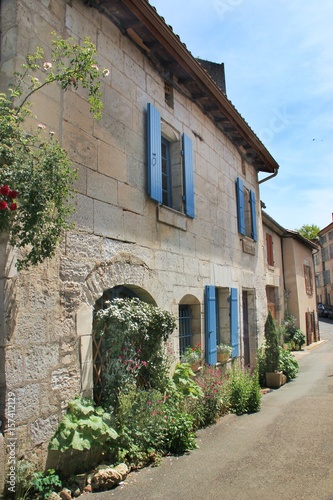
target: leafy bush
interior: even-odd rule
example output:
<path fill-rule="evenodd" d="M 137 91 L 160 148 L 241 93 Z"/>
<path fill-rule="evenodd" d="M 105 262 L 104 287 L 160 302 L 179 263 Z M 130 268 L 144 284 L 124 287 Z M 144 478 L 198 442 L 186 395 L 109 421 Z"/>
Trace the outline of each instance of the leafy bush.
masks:
<path fill-rule="evenodd" d="M 173 376 L 173 380 L 178 391 L 180 391 L 183 396 L 188 396 L 197 399 L 203 396 L 203 392 L 201 388 L 195 381 L 193 378 L 195 375 L 188 363 L 180 363 L 176 365 L 176 367 Z"/>
<path fill-rule="evenodd" d="M 177 400 L 175 404 L 172 398 L 156 390 L 133 390 L 119 394 L 119 404 L 116 419 L 119 438 L 116 443 L 116 450 L 117 461 L 124 461 L 132 467 L 139 467 L 150 462 L 155 462 L 160 456 L 169 452 L 176 453 L 182 453 L 195 447 L 195 435 L 193 431 L 193 419 L 180 409 Z"/>
<path fill-rule="evenodd" d="M 261 404 L 261 395 L 259 381 L 258 368 L 254 372 L 252 376 L 249 371 L 245 371 L 235 368 L 230 373 L 229 381 L 230 401 L 230 411 L 237 414 L 251 413 L 259 411 Z"/>
<path fill-rule="evenodd" d="M 306 341 L 306 337 L 302 330 L 298 329 L 295 332 L 293 337 L 291 341 L 292 348 L 296 350 L 301 350 L 302 346 L 305 342 Z"/>
<path fill-rule="evenodd" d="M 203 353 L 200 344 L 196 344 L 196 345 L 192 347 L 188 346 L 184 351 L 183 355 L 181 357 L 181 362 L 184 363 L 192 364 L 196 362 L 201 360 Z"/>
<path fill-rule="evenodd" d="M 33 473 L 31 480 L 29 482 L 29 497 L 40 500 L 44 500 L 48 499 L 50 494 L 54 491 L 58 491 L 62 488 L 62 483 L 59 477 L 53 469 L 48 469 L 47 473 L 41 472 L 37 472 Z"/>
<path fill-rule="evenodd" d="M 103 351 L 104 363 L 102 375 L 102 401 L 104 406 L 108 408 L 116 406 L 119 390 L 135 386 L 141 389 L 152 388 L 164 390 L 169 378 L 169 365 L 163 345 L 175 328 L 176 320 L 172 314 L 153 305 L 143 302 L 138 299 L 118 298 L 109 303 L 105 309 L 98 311 L 96 319 L 96 338 L 103 337 Z"/>
<path fill-rule="evenodd" d="M 202 371 L 195 380 L 203 392 L 203 396 L 200 396 L 194 405 L 190 405 L 194 411 L 194 417 L 198 427 L 204 427 L 213 423 L 221 416 L 228 412 L 229 406 L 228 392 L 226 390 L 225 380 L 220 370 L 211 366 L 205 365 Z"/>
<path fill-rule="evenodd" d="M 57 430 L 49 443 L 49 450 L 55 450 L 64 451 L 68 449 L 73 449 L 81 451 L 85 449 L 89 450 L 93 446 L 103 446 L 113 441 L 118 437 L 116 432 L 111 426 L 111 416 L 102 407 L 95 407 L 93 402 L 87 399 L 81 398 L 77 398 L 69 402 L 67 411 L 59 425 Z"/>
<path fill-rule="evenodd" d="M 279 370 L 283 372 L 286 376 L 288 381 L 292 380 L 292 379 L 296 378 L 297 374 L 299 371 L 299 367 L 298 362 L 293 354 L 288 351 L 285 350 L 280 347 L 279 366 Z"/>
<path fill-rule="evenodd" d="M 291 315 L 287 315 L 285 320 L 282 326 L 283 332 L 284 341 L 290 345 L 291 349 L 296 350 L 300 350 L 305 342 L 306 341 L 306 337 L 302 330 L 298 329 L 296 325 L 296 318 Z"/>
<path fill-rule="evenodd" d="M 277 330 L 275 322 L 271 313 L 271 311 L 269 311 L 265 324 L 265 331 L 266 347 L 264 353 L 265 357 L 266 371 L 269 372 L 275 372 L 278 370 L 279 360 L 279 348 Z"/>

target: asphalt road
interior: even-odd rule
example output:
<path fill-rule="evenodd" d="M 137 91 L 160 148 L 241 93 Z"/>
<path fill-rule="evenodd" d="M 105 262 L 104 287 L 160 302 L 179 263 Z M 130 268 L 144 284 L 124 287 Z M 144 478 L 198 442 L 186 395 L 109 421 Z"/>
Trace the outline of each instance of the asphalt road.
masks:
<path fill-rule="evenodd" d="M 199 449 L 180 457 L 165 457 L 159 467 L 145 469 L 130 474 L 124 484 L 108 492 L 91 494 L 93 500 L 237 500 L 333 500 L 333 320 L 320 320 L 321 342 L 315 347 L 297 354 L 301 372 L 295 380 L 263 396 L 261 412 L 242 416 L 228 415 L 212 426 L 198 432 Z"/>

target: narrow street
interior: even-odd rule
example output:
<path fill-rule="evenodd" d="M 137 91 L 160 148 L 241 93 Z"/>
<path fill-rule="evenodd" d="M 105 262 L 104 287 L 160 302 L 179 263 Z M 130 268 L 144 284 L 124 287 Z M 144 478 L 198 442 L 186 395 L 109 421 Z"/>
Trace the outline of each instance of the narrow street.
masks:
<path fill-rule="evenodd" d="M 300 373 L 295 380 L 263 396 L 261 410 L 258 414 L 240 416 L 230 415 L 223 418 L 215 425 L 198 432 L 198 449 L 182 457 L 165 457 L 160 467 L 144 469 L 130 474 L 124 484 L 109 492 L 93 494 L 92 500 L 122 499 L 131 500 L 214 500 L 333 500 L 333 320 L 320 320 L 321 342 L 314 347 L 298 353 Z"/>

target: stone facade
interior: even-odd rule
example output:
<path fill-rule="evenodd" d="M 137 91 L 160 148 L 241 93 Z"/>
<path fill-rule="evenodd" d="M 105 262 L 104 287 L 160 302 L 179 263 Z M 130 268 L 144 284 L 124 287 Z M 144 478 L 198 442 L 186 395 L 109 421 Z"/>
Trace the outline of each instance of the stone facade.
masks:
<path fill-rule="evenodd" d="M 215 286 L 219 293 L 220 324 L 222 340 L 230 341 L 229 308 L 230 289 L 235 288 L 238 294 L 238 359 L 254 363 L 256 350 L 262 338 L 267 309 L 261 214 L 257 204 L 254 215 L 258 230 L 256 239 L 239 233 L 237 208 L 236 181 L 241 178 L 246 189 L 254 193 L 258 202 L 260 198 L 257 171 L 246 159 L 236 144 L 197 105 L 175 86 L 172 107 L 166 102 L 164 78 L 143 51 L 106 16 L 79 0 L 2 0 L 2 74 L 2 85 L 7 82 L 27 52 L 32 52 L 37 44 L 49 49 L 53 31 L 81 40 L 88 35 L 96 45 L 101 66 L 111 69 L 102 86 L 104 107 L 102 120 L 97 122 L 91 117 L 84 92 L 67 92 L 64 96 L 58 88 L 48 89 L 35 99 L 33 111 L 48 130 L 53 130 L 70 155 L 78 174 L 75 199 L 74 230 L 67 234 L 55 257 L 28 271 L 15 272 L 15 255 L 3 239 L 1 246 L 0 298 L 1 420 L 6 424 L 9 391 L 16 395 L 16 452 L 43 465 L 49 439 L 55 430 L 69 399 L 79 394 L 91 396 L 93 391 L 92 321 L 95 304 L 105 291 L 123 285 L 142 298 L 178 315 L 179 304 L 190 305 L 193 315 L 193 340 L 205 346 L 205 286 Z M 193 146 L 195 218 L 157 203 L 147 195 L 146 115 L 148 102 L 153 103 L 161 115 L 163 136 L 178 138 L 184 133 L 191 139 Z M 177 357 L 179 351 L 178 331 L 174 331 L 171 344 Z M 246 344 L 243 338 L 246 320 Z"/>

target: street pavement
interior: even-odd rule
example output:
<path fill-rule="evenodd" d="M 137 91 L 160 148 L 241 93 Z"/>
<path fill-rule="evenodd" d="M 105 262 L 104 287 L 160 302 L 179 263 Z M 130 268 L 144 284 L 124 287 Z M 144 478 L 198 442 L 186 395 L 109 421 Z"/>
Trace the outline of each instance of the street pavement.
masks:
<path fill-rule="evenodd" d="M 295 380 L 263 396 L 261 412 L 244 416 L 228 415 L 220 419 L 218 423 L 198 432 L 198 449 L 179 457 L 165 457 L 159 467 L 143 469 L 130 474 L 124 484 L 108 492 L 91 494 L 92 500 L 288 500 L 333 500 L 333 321 L 324 319 L 320 321 L 321 341 L 297 354 L 301 372 Z"/>

